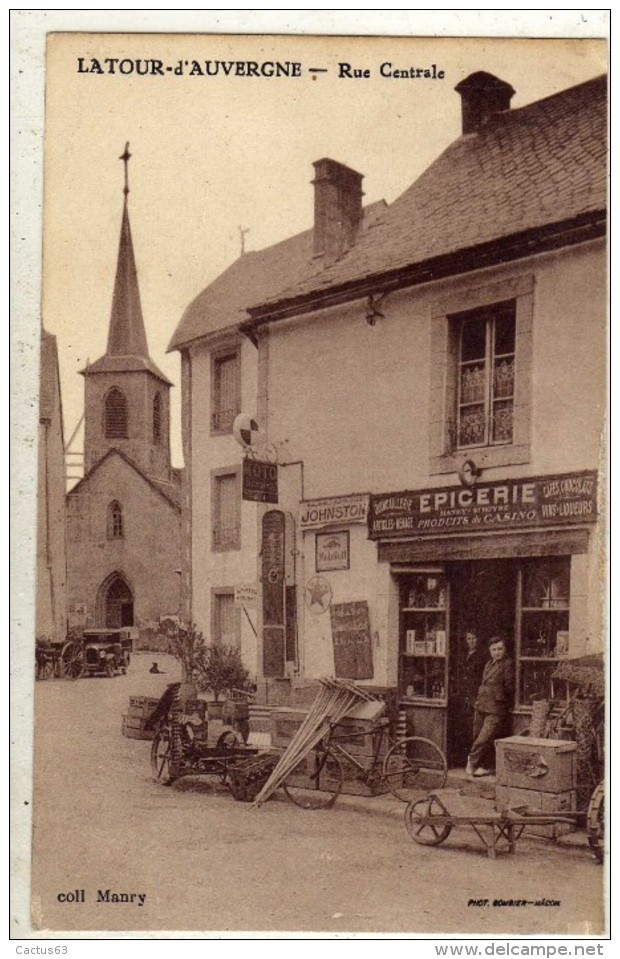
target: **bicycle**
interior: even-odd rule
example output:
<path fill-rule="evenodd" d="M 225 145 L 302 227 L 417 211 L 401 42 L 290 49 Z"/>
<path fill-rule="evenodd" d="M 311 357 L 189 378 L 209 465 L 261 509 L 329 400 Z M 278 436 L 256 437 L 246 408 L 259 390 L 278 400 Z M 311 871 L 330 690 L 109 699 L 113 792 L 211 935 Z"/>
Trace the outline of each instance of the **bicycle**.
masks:
<path fill-rule="evenodd" d="M 295 804 L 306 809 L 332 808 L 342 790 L 345 767 L 356 770 L 356 780 L 373 789 L 385 784 L 393 795 L 402 802 L 408 803 L 415 795 L 442 788 L 447 778 L 447 762 L 442 750 L 433 742 L 423 737 L 411 736 L 398 740 L 391 736 L 389 719 L 385 718 L 360 731 L 352 731 L 346 728 L 346 722 L 329 723 L 329 731 L 319 744 L 282 784 L 285 794 Z M 370 756 L 361 756 L 353 753 L 343 744 L 366 739 L 372 740 L 372 752 Z"/>

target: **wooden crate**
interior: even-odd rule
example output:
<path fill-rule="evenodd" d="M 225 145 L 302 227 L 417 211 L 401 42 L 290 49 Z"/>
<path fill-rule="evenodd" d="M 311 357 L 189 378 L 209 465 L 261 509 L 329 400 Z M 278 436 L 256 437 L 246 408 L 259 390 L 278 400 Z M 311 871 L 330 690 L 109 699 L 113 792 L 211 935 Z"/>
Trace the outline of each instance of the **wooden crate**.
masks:
<path fill-rule="evenodd" d="M 139 717 L 123 715 L 122 720 L 122 735 L 127 738 L 142 740 L 153 740 L 155 734 L 154 730 L 146 730 L 144 726 L 146 722 L 146 717 Z"/>
<path fill-rule="evenodd" d="M 496 786 L 496 803 L 498 807 L 520 807 L 527 806 L 531 811 L 546 814 L 560 813 L 564 811 L 574 811 L 576 807 L 576 790 L 570 790 L 557 794 L 508 786 Z M 548 838 L 554 838 L 575 831 L 575 823 L 556 823 L 547 825 L 535 825 L 529 826 L 523 831 L 530 834 Z"/>
<path fill-rule="evenodd" d="M 557 794 L 564 793 L 576 788 L 576 743 L 568 741 L 519 736 L 496 740 L 496 776 L 498 785 Z"/>
<path fill-rule="evenodd" d="M 297 710 L 285 707 L 280 707 L 273 710 L 271 714 L 271 739 L 273 747 L 286 747 L 289 743 L 307 716 L 306 710 Z"/>
<path fill-rule="evenodd" d="M 143 696 L 130 696 L 128 709 L 126 715 L 134 718 L 145 717 L 149 715 L 155 708 L 159 702 L 158 698 Z"/>

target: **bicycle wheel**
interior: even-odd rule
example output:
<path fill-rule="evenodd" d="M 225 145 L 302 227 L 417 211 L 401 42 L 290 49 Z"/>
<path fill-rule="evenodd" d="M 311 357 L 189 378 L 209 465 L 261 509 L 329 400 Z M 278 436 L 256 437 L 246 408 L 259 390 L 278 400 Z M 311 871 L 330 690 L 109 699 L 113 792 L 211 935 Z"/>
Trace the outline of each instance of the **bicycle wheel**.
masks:
<path fill-rule="evenodd" d="M 383 776 L 388 787 L 395 797 L 404 802 L 409 802 L 419 793 L 442 788 L 447 778 L 447 764 L 444 754 L 432 741 L 418 737 L 409 737 L 394 744 L 386 755 L 383 766 Z"/>
<path fill-rule="evenodd" d="M 171 740 L 170 734 L 168 729 L 163 727 L 156 734 L 152 744 L 151 753 L 151 766 L 154 780 L 159 783 L 165 785 L 169 785 L 173 782 L 175 777 L 171 771 L 171 761 L 172 757 Z"/>
<path fill-rule="evenodd" d="M 333 806 L 341 791 L 343 782 L 343 770 L 339 758 L 328 750 L 321 750 L 313 753 L 301 762 L 282 784 L 285 794 L 296 805 L 305 809 L 326 809 Z"/>
<path fill-rule="evenodd" d="M 604 792 L 604 784 L 599 782 L 592 795 L 587 812 L 587 834 L 589 846 L 598 862 L 602 863 L 604 859 L 605 831 Z"/>
<path fill-rule="evenodd" d="M 433 796 L 423 799 L 413 800 L 409 803 L 405 811 L 405 824 L 411 838 L 418 844 L 432 846 L 441 844 L 450 835 L 453 825 L 445 823 L 432 823 L 434 816 L 441 813 L 433 813 Z"/>

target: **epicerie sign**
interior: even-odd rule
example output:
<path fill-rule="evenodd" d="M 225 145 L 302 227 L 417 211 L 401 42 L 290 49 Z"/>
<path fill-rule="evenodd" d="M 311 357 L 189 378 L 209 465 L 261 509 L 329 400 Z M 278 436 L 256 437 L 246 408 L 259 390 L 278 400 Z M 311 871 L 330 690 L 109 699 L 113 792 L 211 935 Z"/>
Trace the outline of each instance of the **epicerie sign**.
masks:
<path fill-rule="evenodd" d="M 597 472 L 585 472 L 519 480 L 506 480 L 465 488 L 455 487 L 393 493 L 371 497 L 369 511 L 369 535 L 371 539 L 395 538 L 400 536 L 477 530 L 591 522 L 597 517 Z"/>
<path fill-rule="evenodd" d="M 368 494 L 357 494 L 346 496 L 301 502 L 299 517 L 299 524 L 302 529 L 318 528 L 334 524 L 363 523 L 367 521 L 368 514 L 369 498 Z"/>

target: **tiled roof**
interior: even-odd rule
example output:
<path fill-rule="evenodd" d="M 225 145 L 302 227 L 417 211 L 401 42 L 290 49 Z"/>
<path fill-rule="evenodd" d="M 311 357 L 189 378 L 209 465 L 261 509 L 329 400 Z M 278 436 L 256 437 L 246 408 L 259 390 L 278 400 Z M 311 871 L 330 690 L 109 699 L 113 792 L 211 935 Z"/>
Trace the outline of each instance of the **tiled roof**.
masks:
<path fill-rule="evenodd" d="M 321 258 L 313 257 L 313 230 L 309 230 L 262 250 L 244 253 L 212 283 L 193 300 L 185 311 L 169 345 L 168 350 L 178 349 L 196 339 L 212 333 L 236 326 L 250 318 L 246 310 L 248 305 L 269 299 L 304 276 L 311 275 L 322 266 Z M 364 211 L 364 222 L 362 233 L 385 208 L 384 200 L 368 206 Z"/>
<path fill-rule="evenodd" d="M 321 257 L 314 257 L 312 229 L 261 251 L 243 254 L 187 307 L 168 348 L 174 350 L 210 333 L 239 325 L 256 311 L 265 316 L 292 301 L 308 300 L 329 290 L 450 255 L 539 228 L 544 228 L 605 209 L 607 188 L 606 169 L 607 141 L 606 77 L 599 77 L 524 107 L 495 115 L 477 132 L 461 136 L 389 207 L 382 201 L 365 209 L 364 227 L 352 248 L 327 268 Z"/>
<path fill-rule="evenodd" d="M 524 107 L 497 114 L 476 133 L 466 134 L 455 141 L 385 212 L 380 221 L 331 267 L 304 276 L 296 283 L 262 300 L 264 304 L 281 302 L 463 250 L 529 230 L 564 221 L 591 212 L 605 210 L 607 186 L 606 171 L 607 140 L 606 77 L 600 77 Z M 250 307 L 262 305 L 257 299 Z"/>

